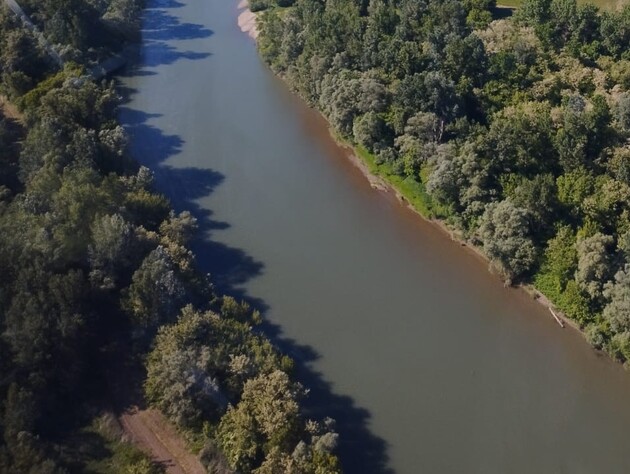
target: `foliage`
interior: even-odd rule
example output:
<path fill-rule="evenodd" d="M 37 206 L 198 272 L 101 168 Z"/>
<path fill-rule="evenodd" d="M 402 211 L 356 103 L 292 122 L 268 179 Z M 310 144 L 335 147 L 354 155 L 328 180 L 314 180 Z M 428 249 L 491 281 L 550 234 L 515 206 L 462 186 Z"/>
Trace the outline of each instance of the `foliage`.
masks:
<path fill-rule="evenodd" d="M 249 380 L 245 385 L 241 399 L 236 407 L 230 407 L 222 419 L 217 432 L 218 443 L 222 446 L 232 467 L 241 472 L 252 472 L 258 474 L 278 472 L 313 473 L 340 473 L 336 460 L 329 453 L 335 448 L 337 435 L 329 430 L 331 426 L 320 425 L 311 421 L 303 422 L 299 417 L 298 399 L 303 395 L 302 387 L 291 382 L 285 372 L 275 371 L 265 376 L 260 376 Z M 259 467 L 252 470 L 259 463 Z"/>
<path fill-rule="evenodd" d="M 261 6 L 259 48 L 264 60 L 302 96 L 321 110 L 341 137 L 354 143 L 372 171 L 388 179 L 423 215 L 443 217 L 463 235 L 478 243 L 507 280 L 533 281 L 555 304 L 582 325 L 593 325 L 600 347 L 615 347 L 615 354 L 623 352 L 625 338 L 612 326 L 597 322 L 608 301 L 604 289 L 614 284 L 613 277 L 628 261 L 627 235 L 630 228 L 629 75 L 630 4 L 613 11 L 600 12 L 596 7 L 571 0 L 524 0 L 513 18 L 492 20 L 494 2 L 482 0 L 371 0 L 366 2 L 298 0 L 289 8 L 281 8 L 272 0 Z"/>
<path fill-rule="evenodd" d="M 577 240 L 577 253 L 578 259 L 575 279 L 579 287 L 594 299 L 601 297 L 604 283 L 609 279 L 610 263 L 609 248 L 613 241 L 612 237 L 597 232 L 595 235 Z"/>
<path fill-rule="evenodd" d="M 517 207 L 509 200 L 489 204 L 480 220 L 479 235 L 484 244 L 484 251 L 491 261 L 508 280 L 521 277 L 531 269 L 536 260 L 536 250 L 533 243 L 528 235 L 528 214 L 524 209 Z"/>
<path fill-rule="evenodd" d="M 288 377 L 293 362 L 275 349 L 266 337 L 251 329 L 262 317 L 245 303 L 216 294 L 210 280 L 198 270 L 193 253 L 188 247 L 198 225 L 190 212 L 175 213 L 167 199 L 153 190 L 151 171 L 136 165 L 127 155 L 128 136 L 116 120 L 120 97 L 112 82 L 96 83 L 84 76 L 84 67 L 97 57 L 110 55 L 138 32 L 140 0 L 24 0 L 23 6 L 49 41 L 82 64 L 55 71 L 38 39 L 5 9 L 0 9 L 0 88 L 20 108 L 24 118 L 20 123 L 0 117 L 0 380 L 0 472 L 59 474 L 70 472 L 125 472 L 131 474 L 154 474 L 161 470 L 120 440 L 120 433 L 109 436 L 97 427 L 85 428 L 85 417 L 93 418 L 96 406 L 111 389 L 111 377 L 106 375 L 112 360 L 142 360 L 155 341 L 147 360 L 146 397 L 180 425 L 193 431 L 205 446 L 206 459 L 218 442 L 213 435 L 230 404 L 249 399 L 244 387 L 252 380 L 278 374 L 289 395 L 278 423 L 294 419 L 295 429 L 283 435 L 266 411 L 260 415 L 265 435 L 275 443 L 267 459 L 255 457 L 251 466 L 270 466 L 278 459 L 284 459 L 301 441 L 305 447 L 299 465 L 306 472 L 339 472 L 331 444 L 320 440 L 334 438 L 332 431 L 309 433 L 297 399 L 298 385 Z M 219 452 L 205 463 L 216 467 L 227 466 Z M 251 428 L 251 437 L 260 437 L 259 426 L 244 426 L 234 437 Z M 364 87 L 374 88 L 372 81 L 364 82 Z M 223 427 L 222 437 L 231 434 Z"/>
<path fill-rule="evenodd" d="M 228 464 L 239 472 L 270 472 L 271 466 L 277 466 L 294 457 L 294 452 L 298 447 L 305 452 L 298 460 L 290 461 L 301 472 L 315 472 L 330 473 L 338 472 L 337 461 L 331 453 L 336 443 L 336 437 L 331 426 L 324 430 L 318 423 L 302 420 L 299 403 L 305 392 L 300 385 L 292 382 L 287 374 L 291 367 L 290 361 L 281 355 L 262 337 L 253 333 L 249 325 L 234 318 L 234 312 L 198 312 L 189 306 L 184 308 L 176 324 L 162 327 L 156 339 L 155 349 L 148 356 L 148 373 L 145 388 L 148 399 L 181 426 L 198 430 L 206 426 L 205 433 L 214 433 L 207 442 L 211 446 L 218 446 L 224 454 Z M 216 428 L 208 431 L 208 422 Z M 234 308 L 230 301 L 226 307 Z"/>
<path fill-rule="evenodd" d="M 611 329 L 617 333 L 630 333 L 630 264 L 627 264 L 624 269 L 619 271 L 615 276 L 614 281 L 609 283 L 605 293 L 609 302 L 604 309 L 603 315 L 604 319 L 610 323 Z"/>

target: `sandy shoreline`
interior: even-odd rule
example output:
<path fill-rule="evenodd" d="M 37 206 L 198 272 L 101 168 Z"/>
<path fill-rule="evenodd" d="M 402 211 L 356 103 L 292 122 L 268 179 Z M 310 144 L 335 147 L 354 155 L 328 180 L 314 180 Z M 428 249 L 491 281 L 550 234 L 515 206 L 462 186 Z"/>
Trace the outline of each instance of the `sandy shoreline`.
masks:
<path fill-rule="evenodd" d="M 346 156 L 368 181 L 373 189 L 384 193 L 393 194 L 400 203 L 422 219 L 437 227 L 452 240 L 464 247 L 478 258 L 487 264 L 491 272 L 490 259 L 484 254 L 482 249 L 466 241 L 460 236 L 443 221 L 438 219 L 428 218 L 415 208 L 392 183 L 382 176 L 372 173 L 367 164 L 358 154 L 351 145 L 337 137 L 333 130 L 329 127 L 330 136 L 343 148 L 347 151 Z M 545 308 L 552 310 L 563 321 L 565 325 L 584 334 L 577 323 L 568 317 L 560 310 L 540 291 L 530 284 L 522 284 L 517 287 L 524 291 Z M 238 24 L 241 30 L 255 40 L 259 36 L 256 24 L 256 14 L 249 10 L 247 0 L 241 0 L 238 5 L 238 9 L 243 9 L 238 18 Z M 548 316 L 553 319 L 551 312 Z"/>
<path fill-rule="evenodd" d="M 238 16 L 238 25 L 241 30 L 255 40 L 258 36 L 258 31 L 256 21 L 256 14 L 249 9 L 247 0 L 241 0 L 237 7 L 240 10 L 242 10 Z"/>

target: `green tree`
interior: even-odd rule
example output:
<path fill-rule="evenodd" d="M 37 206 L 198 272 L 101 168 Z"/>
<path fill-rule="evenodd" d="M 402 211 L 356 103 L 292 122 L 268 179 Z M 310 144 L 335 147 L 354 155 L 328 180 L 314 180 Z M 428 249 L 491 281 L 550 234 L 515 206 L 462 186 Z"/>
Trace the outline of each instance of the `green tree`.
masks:
<path fill-rule="evenodd" d="M 585 199 L 592 194 L 595 187 L 595 180 L 593 175 L 583 168 L 577 168 L 562 175 L 557 178 L 558 195 L 559 201 L 567 207 L 570 213 L 577 217 L 581 214 L 584 204 Z"/>
<path fill-rule="evenodd" d="M 552 228 L 553 223 L 556 219 L 556 214 L 559 208 L 557 196 L 555 180 L 551 173 L 536 175 L 532 180 L 522 179 L 510 196 L 515 205 L 527 210 L 533 221 L 531 221 L 534 233 L 540 239 L 544 239 L 544 237 Z"/>
<path fill-rule="evenodd" d="M 516 20 L 535 29 L 538 36 L 545 41 L 548 41 L 550 36 L 550 30 L 548 22 L 551 18 L 551 10 L 552 0 L 526 0 L 522 2 L 516 14 Z"/>
<path fill-rule="evenodd" d="M 608 235 L 597 233 L 592 236 L 584 238 L 578 239 L 577 245 L 578 263 L 575 275 L 575 279 L 581 289 L 595 299 L 598 299 L 602 297 L 603 288 L 610 275 L 611 267 L 611 262 L 609 249 L 613 243 L 613 238 Z"/>
<path fill-rule="evenodd" d="M 265 457 L 274 452 L 274 448 L 285 452 L 295 444 L 298 431 L 299 417 L 298 399 L 302 396 L 303 390 L 299 385 L 292 383 L 284 372 L 276 371 L 266 376 L 252 379 L 245 384 L 241 400 L 235 408 L 230 407 L 220 423 L 217 435 L 219 443 L 232 467 L 240 471 L 249 472 L 255 467 L 261 456 Z"/>
<path fill-rule="evenodd" d="M 491 261 L 493 265 L 506 280 L 510 281 L 521 277 L 532 269 L 536 259 L 536 249 L 529 235 L 529 215 L 524 209 L 517 207 L 509 200 L 488 204 L 479 224 L 478 234 L 483 244 L 484 251 Z"/>
<path fill-rule="evenodd" d="M 626 264 L 626 266 L 615 275 L 614 280 L 608 284 L 605 291 L 605 295 L 609 302 L 605 307 L 603 313 L 604 318 L 609 322 L 612 330 L 617 333 L 630 333 L 630 264 Z"/>
<path fill-rule="evenodd" d="M 94 285 L 102 289 L 112 289 L 116 287 L 120 276 L 128 271 L 134 261 L 133 252 L 137 250 L 136 239 L 132 226 L 128 223 L 118 214 L 104 216 L 96 220 L 92 226 L 92 242 L 88 248 L 89 263 L 91 268 L 90 279 Z"/>
<path fill-rule="evenodd" d="M 468 11 L 467 22 L 472 28 L 483 29 L 492 21 L 492 12 L 496 5 L 496 0 L 464 0 L 463 3 L 467 11 Z"/>
<path fill-rule="evenodd" d="M 517 173 L 530 177 L 535 171 L 539 172 L 553 170 L 557 165 L 550 134 L 552 127 L 549 105 L 542 103 L 522 103 L 515 107 L 507 107 L 493 116 L 491 125 L 483 140 L 483 149 L 496 171 L 503 173 Z"/>
<path fill-rule="evenodd" d="M 177 272 L 174 264 L 170 256 L 162 246 L 157 246 L 144 260 L 138 269 L 134 272 L 125 304 L 130 313 L 133 322 L 141 328 L 154 329 L 160 325 L 172 321 L 180 309 L 184 306 L 186 299 L 186 289 Z"/>
<path fill-rule="evenodd" d="M 563 226 L 558 229 L 555 237 L 549 240 L 544 255 L 544 260 L 541 269 L 541 273 L 552 275 L 558 287 L 558 291 L 563 291 L 570 280 L 572 280 L 577 269 L 578 257 L 576 246 L 576 236 L 573 230 L 568 226 Z"/>
<path fill-rule="evenodd" d="M 627 46 L 630 41 L 630 5 L 625 4 L 619 12 L 602 12 L 601 28 L 602 44 L 613 57 L 621 57 L 629 60 Z"/>
<path fill-rule="evenodd" d="M 358 117 L 354 120 L 353 131 L 354 140 L 359 144 L 371 151 L 377 148 L 385 148 L 391 139 L 391 133 L 382 117 L 371 111 L 363 115 Z"/>

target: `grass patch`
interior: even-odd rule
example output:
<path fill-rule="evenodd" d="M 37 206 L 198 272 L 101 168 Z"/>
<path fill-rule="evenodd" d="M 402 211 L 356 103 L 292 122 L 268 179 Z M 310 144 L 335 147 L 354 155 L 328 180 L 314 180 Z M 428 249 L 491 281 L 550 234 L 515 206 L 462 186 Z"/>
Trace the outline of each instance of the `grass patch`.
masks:
<path fill-rule="evenodd" d="M 392 166 L 388 163 L 377 163 L 375 156 L 364 148 L 359 146 L 353 146 L 359 157 L 367 164 L 368 168 L 372 174 L 382 177 L 396 189 L 413 207 L 417 211 L 423 216 L 427 218 L 433 218 L 437 216 L 435 204 L 427 192 L 423 184 L 411 177 L 404 177 L 394 172 Z"/>

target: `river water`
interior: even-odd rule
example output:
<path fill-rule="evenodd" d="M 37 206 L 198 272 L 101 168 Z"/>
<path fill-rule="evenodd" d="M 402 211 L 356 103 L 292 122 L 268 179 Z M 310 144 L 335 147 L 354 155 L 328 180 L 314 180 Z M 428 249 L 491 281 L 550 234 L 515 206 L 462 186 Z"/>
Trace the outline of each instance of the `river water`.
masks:
<path fill-rule="evenodd" d="M 337 419 L 342 440 L 340 452 L 347 473 L 630 473 L 630 375 L 591 348 L 574 329 L 560 329 L 548 312 L 521 291 L 506 289 L 476 256 L 400 205 L 395 198 L 373 189 L 347 159 L 347 153 L 330 139 L 324 121 L 290 93 L 259 61 L 253 42 L 238 29 L 236 0 L 149 0 L 143 26 L 144 38 L 138 65 L 121 79 L 128 100 L 120 116 L 131 134 L 134 157 L 155 171 L 158 186 L 179 209 L 191 209 L 199 219 L 204 239 L 195 246 L 201 267 L 212 273 L 220 289 L 246 297 L 265 310 L 268 333 L 299 362 L 298 375 L 312 390 L 308 403 L 314 415 L 329 414 Z"/>

